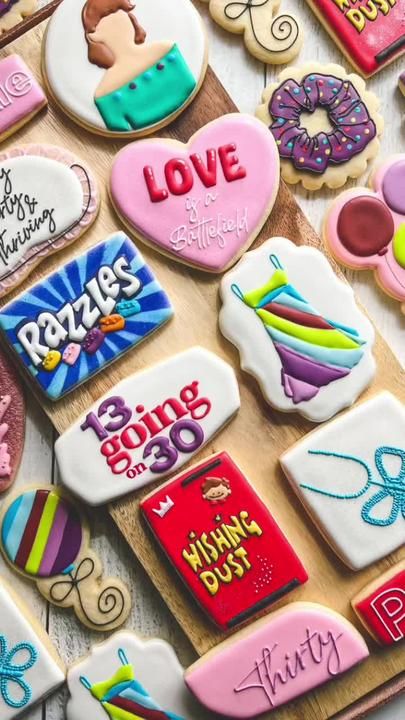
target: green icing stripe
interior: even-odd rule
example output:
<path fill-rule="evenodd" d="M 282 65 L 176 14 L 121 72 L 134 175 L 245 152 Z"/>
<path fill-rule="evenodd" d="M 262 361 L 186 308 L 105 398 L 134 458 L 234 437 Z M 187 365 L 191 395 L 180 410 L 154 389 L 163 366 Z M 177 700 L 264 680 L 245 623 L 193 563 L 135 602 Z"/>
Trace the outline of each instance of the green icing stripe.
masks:
<path fill-rule="evenodd" d="M 316 329 L 303 326 L 297 324 L 279 317 L 265 310 L 259 309 L 256 312 L 264 324 L 274 328 L 308 343 L 325 347 L 347 349 L 358 348 L 359 344 L 348 337 L 338 330 Z"/>
<path fill-rule="evenodd" d="M 93 696 L 99 700 L 102 700 L 103 697 L 108 694 L 111 689 L 116 685 L 130 681 L 134 679 L 134 673 L 132 665 L 124 665 L 117 671 L 113 677 L 106 681 L 102 682 L 96 684 L 91 687 L 91 692 Z"/>
<path fill-rule="evenodd" d="M 244 294 L 243 299 L 246 304 L 253 308 L 256 308 L 264 297 L 278 288 L 288 284 L 288 277 L 286 271 L 277 269 L 273 274 L 268 283 L 261 287 L 248 293 Z"/>

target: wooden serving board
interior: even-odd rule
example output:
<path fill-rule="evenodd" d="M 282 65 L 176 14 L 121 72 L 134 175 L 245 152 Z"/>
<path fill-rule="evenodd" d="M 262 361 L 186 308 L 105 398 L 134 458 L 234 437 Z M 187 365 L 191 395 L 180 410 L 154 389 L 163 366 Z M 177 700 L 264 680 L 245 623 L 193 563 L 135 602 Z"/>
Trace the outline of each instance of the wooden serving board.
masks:
<path fill-rule="evenodd" d="M 267 503 L 305 564 L 310 576 L 309 582 L 273 607 L 278 607 L 294 600 L 322 602 L 357 623 L 349 605 L 351 597 L 372 578 L 402 557 L 404 552 L 399 552 L 368 570 L 355 574 L 344 567 L 320 537 L 289 487 L 278 466 L 279 455 L 314 426 L 295 414 L 285 415 L 272 410 L 266 405 L 254 380 L 240 371 L 237 351 L 220 334 L 217 323 L 219 304 L 218 291 L 219 277 L 189 269 L 143 246 L 142 251 L 174 303 L 176 312 L 174 320 L 148 340 L 77 390 L 55 404 L 37 397 L 57 430 L 61 433 L 98 398 L 124 377 L 195 344 L 200 344 L 212 350 L 230 362 L 236 370 L 240 386 L 242 405 L 239 415 L 206 447 L 197 460 L 225 448 L 240 465 Z M 46 260 L 31 274 L 30 279 L 7 297 L 7 302 L 27 287 L 120 227 L 108 200 L 106 189 L 112 159 L 122 143 L 101 138 L 81 129 L 51 104 L 51 108 L 3 144 L 3 150 L 20 143 L 41 142 L 59 144 L 89 160 L 98 178 L 102 192 L 102 206 L 99 218 L 90 231 L 76 244 Z M 111 515 L 199 654 L 203 653 L 223 639 L 198 608 L 164 558 L 140 518 L 138 504 L 143 492 L 112 505 Z M 391 650 L 379 650 L 370 640 L 371 658 L 356 670 L 284 709 L 271 713 L 271 717 L 281 720 L 324 720 L 398 674 L 405 666 L 405 649 L 403 645 Z M 212 71 L 208 71 L 202 90 L 192 104 L 163 134 L 185 142 L 203 124 L 236 108 Z M 290 191 L 282 183 L 274 209 L 255 245 L 274 235 L 284 235 L 298 244 L 321 246 L 321 241 L 300 210 Z M 386 343 L 377 335 L 375 353 L 379 370 L 369 395 L 384 388 L 390 390 L 405 403 L 405 387 L 402 370 Z M 14 41 L 11 50 L 20 53 L 39 77 L 40 71 L 41 41 L 46 22 Z"/>

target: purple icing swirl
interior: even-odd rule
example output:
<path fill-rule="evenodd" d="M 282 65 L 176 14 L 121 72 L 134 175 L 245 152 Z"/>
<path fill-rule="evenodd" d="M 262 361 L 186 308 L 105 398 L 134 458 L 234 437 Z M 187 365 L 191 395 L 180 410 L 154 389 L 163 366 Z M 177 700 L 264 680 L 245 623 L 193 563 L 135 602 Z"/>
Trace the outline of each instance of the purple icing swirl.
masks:
<path fill-rule="evenodd" d="M 7 13 L 11 8 L 18 0 L 0 0 L 0 17 Z"/>
<path fill-rule="evenodd" d="M 297 169 L 320 173 L 324 173 L 330 163 L 341 164 L 350 160 L 352 156 L 361 153 L 377 134 L 376 126 L 358 92 L 350 81 L 337 78 L 333 76 L 313 73 L 308 75 L 299 83 L 291 79 L 284 81 L 274 92 L 269 103 L 269 111 L 274 120 L 270 128 L 277 142 L 281 158 L 290 158 Z M 301 116 L 302 112 L 313 113 L 318 107 L 326 110 L 333 129 L 329 133 L 321 132 L 314 136 L 310 136 L 306 128 L 301 126 Z"/>

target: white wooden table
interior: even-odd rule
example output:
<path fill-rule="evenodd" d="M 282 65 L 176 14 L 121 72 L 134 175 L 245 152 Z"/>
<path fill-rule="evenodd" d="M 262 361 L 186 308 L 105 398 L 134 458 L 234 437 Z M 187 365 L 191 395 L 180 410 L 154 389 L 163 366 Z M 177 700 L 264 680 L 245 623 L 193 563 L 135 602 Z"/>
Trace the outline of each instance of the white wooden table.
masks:
<path fill-rule="evenodd" d="M 173 644 L 185 666 L 195 656 L 188 642 L 106 513 L 98 510 L 90 513 L 95 547 L 103 559 L 106 572 L 118 575 L 130 585 L 133 595 L 133 610 L 127 626 L 146 636 L 160 636 Z M 201 2 L 200 9 L 205 19 L 210 40 L 210 63 L 241 111 L 253 113 L 266 83 L 276 78 L 279 70 L 275 67 L 265 66 L 251 58 L 246 52 L 241 38 L 226 33 L 214 24 L 208 16 L 205 4 Z M 70 611 L 63 611 L 45 603 L 31 584 L 11 572 L 0 557 L 0 572 L 10 579 L 15 587 L 47 629 L 67 664 L 85 654 L 92 643 L 103 640 L 103 636 L 89 632 L 80 626 Z M 53 452 L 54 433 L 50 424 L 34 401 L 28 400 L 27 433 L 23 459 L 17 479 L 19 485 L 30 483 L 49 483 L 58 481 Z M 401 315 L 398 304 L 388 299 L 375 285 L 370 273 L 349 273 L 356 292 L 377 326 L 404 366 L 405 362 L 405 316 Z M 386 124 L 382 145 L 382 154 L 405 151 L 405 122 L 401 119 L 405 111 L 405 100 L 397 89 L 397 79 L 405 64 L 405 59 L 398 61 L 368 82 L 370 87 L 380 97 Z M 300 16 L 306 35 L 299 62 L 312 60 L 341 62 L 347 68 L 347 62 L 311 13 L 304 0 L 284 0 L 283 9 L 293 11 Z M 314 194 L 295 188 L 294 192 L 314 226 L 319 230 L 326 207 L 335 194 L 331 191 Z M 25 716 L 31 720 L 63 720 L 66 691 L 62 690 L 45 704 Z M 405 697 L 370 716 L 371 720 L 403 720 L 405 716 Z"/>

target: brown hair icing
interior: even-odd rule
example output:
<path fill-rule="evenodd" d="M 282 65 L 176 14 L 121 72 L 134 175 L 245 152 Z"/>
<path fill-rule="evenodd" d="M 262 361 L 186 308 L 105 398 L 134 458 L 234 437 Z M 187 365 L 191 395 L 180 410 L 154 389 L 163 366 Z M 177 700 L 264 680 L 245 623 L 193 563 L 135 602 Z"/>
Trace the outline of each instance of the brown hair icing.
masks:
<path fill-rule="evenodd" d="M 134 40 L 135 44 L 140 44 L 144 43 L 146 37 L 146 33 L 135 17 L 131 12 L 135 6 L 130 0 L 87 0 L 83 8 L 82 15 L 82 21 L 88 46 L 88 58 L 91 63 L 106 69 L 110 68 L 114 63 L 114 55 L 104 43 L 92 41 L 90 35 L 97 30 L 97 26 L 101 19 L 120 10 L 127 12 L 128 16 L 134 27 Z"/>

